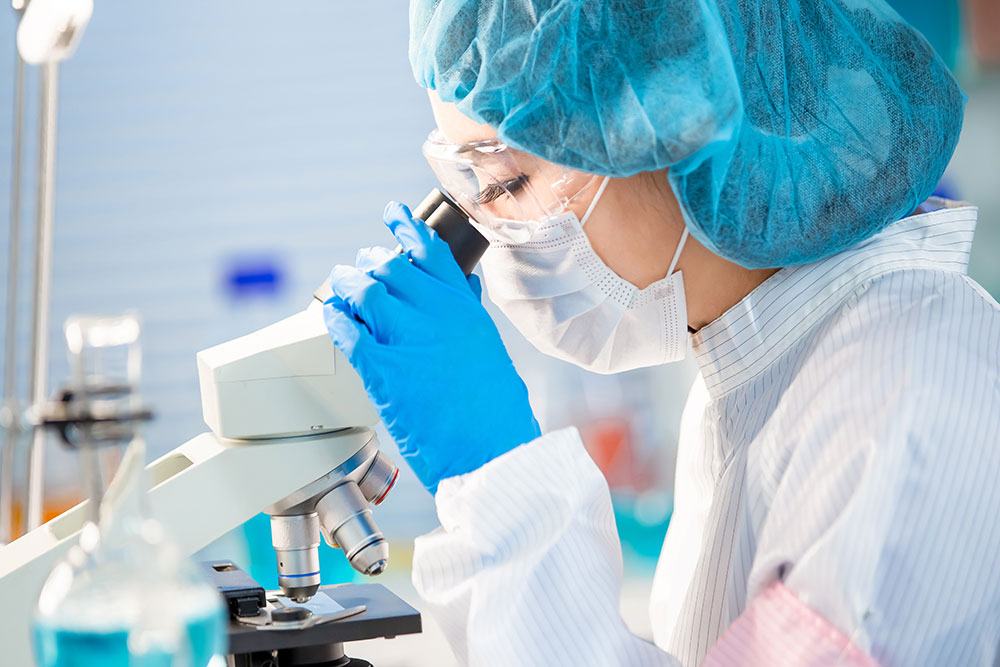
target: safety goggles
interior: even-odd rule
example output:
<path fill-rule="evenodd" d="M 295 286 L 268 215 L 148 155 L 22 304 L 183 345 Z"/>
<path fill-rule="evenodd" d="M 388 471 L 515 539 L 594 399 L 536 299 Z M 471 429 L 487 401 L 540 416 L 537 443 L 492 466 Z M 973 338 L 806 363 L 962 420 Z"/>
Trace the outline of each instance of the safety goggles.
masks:
<path fill-rule="evenodd" d="M 462 144 L 446 142 L 439 130 L 433 130 L 423 145 L 423 153 L 438 179 L 447 191 L 470 216 L 473 222 L 488 229 L 499 239 L 520 244 L 530 239 L 542 221 L 563 213 L 588 187 L 600 180 L 598 176 L 564 168 L 508 146 L 498 138 Z"/>

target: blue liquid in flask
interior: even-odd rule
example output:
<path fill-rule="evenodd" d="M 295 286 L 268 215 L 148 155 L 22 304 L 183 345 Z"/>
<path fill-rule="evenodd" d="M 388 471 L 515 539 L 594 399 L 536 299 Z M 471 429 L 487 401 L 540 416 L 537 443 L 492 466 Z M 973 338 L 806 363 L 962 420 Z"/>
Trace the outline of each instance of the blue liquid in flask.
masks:
<path fill-rule="evenodd" d="M 187 642 L 182 657 L 170 652 L 151 650 L 141 655 L 132 655 L 128 643 L 129 630 L 120 628 L 91 628 L 71 627 L 64 623 L 54 623 L 48 619 L 36 622 L 34 630 L 35 652 L 39 667 L 209 667 L 214 656 L 224 655 L 225 617 L 219 606 L 212 606 L 204 613 L 194 613 L 187 617 L 185 625 Z"/>

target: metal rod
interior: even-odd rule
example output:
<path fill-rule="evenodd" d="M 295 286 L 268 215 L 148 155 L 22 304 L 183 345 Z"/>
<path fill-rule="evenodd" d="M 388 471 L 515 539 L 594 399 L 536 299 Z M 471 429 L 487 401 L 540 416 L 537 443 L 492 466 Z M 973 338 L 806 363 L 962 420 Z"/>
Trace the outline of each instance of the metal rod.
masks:
<path fill-rule="evenodd" d="M 47 376 L 49 356 L 49 315 L 51 295 L 52 249 L 52 233 L 54 206 L 55 166 L 58 95 L 58 62 L 52 61 L 41 65 L 40 81 L 41 93 L 36 194 L 36 222 L 34 292 L 30 396 L 33 406 L 41 405 L 47 398 Z M 42 524 L 44 491 L 45 429 L 36 428 L 33 432 L 29 455 L 26 522 L 26 532 Z"/>
<path fill-rule="evenodd" d="M 24 82 L 25 65 L 15 45 L 15 65 L 11 183 L 7 294 L 4 395 L 3 418 L 6 428 L 0 472 L 0 545 L 10 542 L 12 537 L 13 504 L 14 498 L 13 486 L 15 481 L 14 468 L 21 427 L 20 409 L 15 394 L 16 388 L 17 338 L 18 334 L 17 319 L 20 241 L 20 207 L 22 164 L 23 134 Z"/>
<path fill-rule="evenodd" d="M 100 524 L 100 507 L 105 489 L 103 476 L 101 468 L 102 462 L 100 455 L 94 443 L 86 435 L 87 441 L 79 443 L 85 471 L 85 481 L 88 500 L 87 516 L 89 521 L 95 524 Z"/>

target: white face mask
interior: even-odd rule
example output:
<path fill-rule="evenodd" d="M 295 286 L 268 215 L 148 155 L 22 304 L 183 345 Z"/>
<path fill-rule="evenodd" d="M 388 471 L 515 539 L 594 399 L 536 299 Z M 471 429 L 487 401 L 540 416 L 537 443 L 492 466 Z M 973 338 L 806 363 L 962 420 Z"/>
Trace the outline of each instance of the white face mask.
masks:
<path fill-rule="evenodd" d="M 674 270 L 688 235 L 685 229 L 665 277 L 641 290 L 619 276 L 597 256 L 582 228 L 609 183 L 606 177 L 581 221 L 572 211 L 544 221 L 529 241 L 515 244 L 491 238 L 491 245 L 481 261 L 490 297 L 525 337 L 544 353 L 599 373 L 613 373 L 685 359 L 688 344 L 686 304 L 681 273 Z"/>

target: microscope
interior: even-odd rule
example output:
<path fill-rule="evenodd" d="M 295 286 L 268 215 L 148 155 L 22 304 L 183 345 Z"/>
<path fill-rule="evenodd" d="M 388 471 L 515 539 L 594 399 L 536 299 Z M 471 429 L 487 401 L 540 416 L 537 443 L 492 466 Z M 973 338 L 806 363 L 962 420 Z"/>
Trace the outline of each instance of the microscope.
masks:
<path fill-rule="evenodd" d="M 371 512 L 386 497 L 399 474 L 395 466 L 380 450 L 372 426 L 379 420 L 360 379 L 328 334 L 321 310 L 332 292 L 325 281 L 305 310 L 258 331 L 197 353 L 197 361 L 204 419 L 210 429 L 148 465 L 147 509 L 189 556 L 262 511 L 269 513 L 281 595 L 295 603 L 307 603 L 320 591 L 319 539 L 340 548 L 355 569 L 368 576 L 380 574 L 388 565 L 389 547 Z M 341 642 L 421 631 L 419 614 L 383 587 L 367 585 L 330 589 L 330 597 L 355 611 L 352 617 L 315 625 L 296 623 L 294 608 L 281 609 L 288 631 L 263 633 L 237 621 L 248 600 L 263 610 L 262 592 L 249 585 L 230 587 L 249 593 L 228 598 L 234 616 L 229 635 L 234 665 L 363 664 L 343 657 Z M 87 515 L 84 502 L 0 549 L 0 596 L 9 608 L 31 609 L 49 572 L 78 540 Z M 412 212 L 438 231 L 468 275 L 489 245 L 470 223 L 468 215 L 437 189 Z M 0 629 L 0 641 L 11 664 L 31 665 L 30 614 L 13 614 Z M 235 566 L 215 563 L 214 570 L 231 582 Z M 285 662 L 277 661 L 278 649 L 285 651 Z M 289 658 L 293 649 L 308 657 Z"/>

